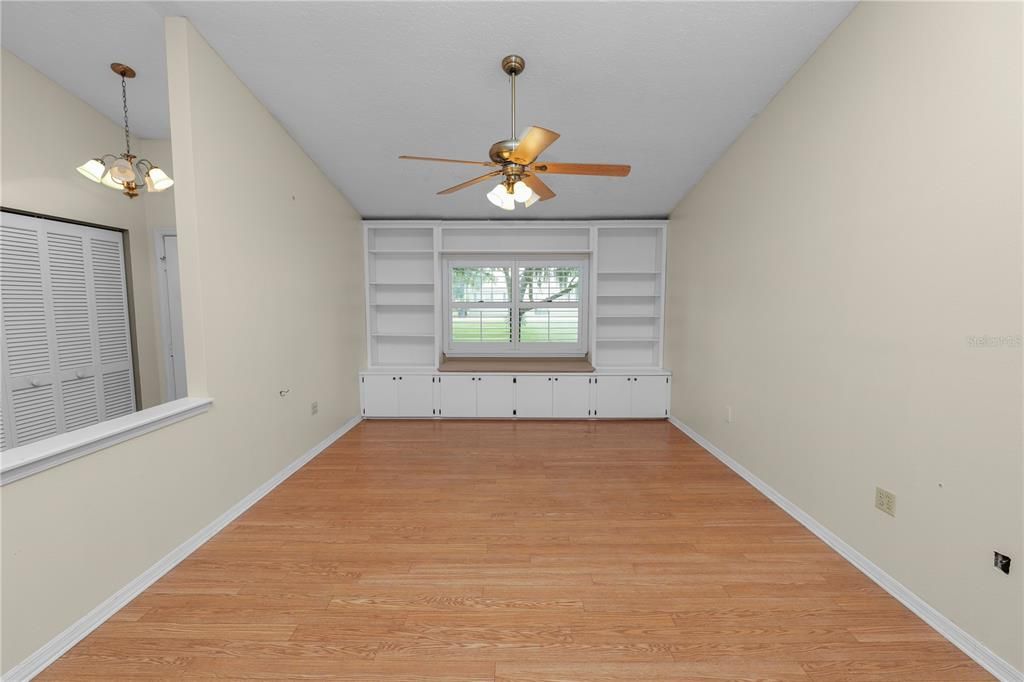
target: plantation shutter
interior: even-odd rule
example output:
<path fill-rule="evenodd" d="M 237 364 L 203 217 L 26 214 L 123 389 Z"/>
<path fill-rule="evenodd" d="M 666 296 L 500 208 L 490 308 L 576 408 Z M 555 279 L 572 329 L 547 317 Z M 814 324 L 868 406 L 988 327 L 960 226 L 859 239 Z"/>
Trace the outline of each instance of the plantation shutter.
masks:
<path fill-rule="evenodd" d="M 0 237 L 0 296 L 3 344 L 4 387 L 0 412 L 0 447 L 6 449 L 133 412 L 135 403 L 122 236 L 118 232 L 4 213 Z"/>

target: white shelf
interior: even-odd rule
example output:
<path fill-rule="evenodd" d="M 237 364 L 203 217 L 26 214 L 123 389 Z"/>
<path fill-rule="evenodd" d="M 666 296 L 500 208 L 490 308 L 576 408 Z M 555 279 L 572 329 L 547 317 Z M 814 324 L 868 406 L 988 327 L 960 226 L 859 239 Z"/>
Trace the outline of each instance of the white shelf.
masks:
<path fill-rule="evenodd" d="M 371 336 L 377 338 L 406 338 L 429 339 L 433 339 L 435 335 L 431 334 L 401 333 L 372 333 Z"/>
<path fill-rule="evenodd" d="M 371 307 L 389 307 L 402 308 L 434 308 L 434 303 L 370 303 Z"/>
<path fill-rule="evenodd" d="M 376 249 L 370 250 L 367 253 L 381 255 L 421 255 L 434 254 L 433 250 L 415 249 Z"/>
<path fill-rule="evenodd" d="M 657 319 L 661 316 L 653 314 L 622 313 L 624 314 L 598 314 L 597 319 Z"/>
<path fill-rule="evenodd" d="M 507 249 L 445 249 L 438 253 L 451 255 L 470 254 L 519 254 L 530 253 L 530 251 L 519 249 L 515 250 Z M 536 252 L 545 256 L 550 255 L 581 254 L 588 254 L 593 252 L 589 249 L 560 249 L 556 250 L 545 250 L 541 252 Z"/>
<path fill-rule="evenodd" d="M 656 276 L 662 274 L 657 271 L 599 271 L 597 276 Z"/>
<path fill-rule="evenodd" d="M 598 294 L 597 298 L 642 298 L 653 299 L 660 298 L 660 294 Z"/>
<path fill-rule="evenodd" d="M 399 282 L 395 281 L 389 282 L 380 282 L 374 281 L 368 283 L 372 286 L 406 286 L 429 287 L 434 287 L 434 282 Z"/>
<path fill-rule="evenodd" d="M 652 337 L 621 337 L 619 338 L 598 338 L 596 342 L 601 343 L 608 342 L 615 343 L 657 343 L 660 339 Z"/>

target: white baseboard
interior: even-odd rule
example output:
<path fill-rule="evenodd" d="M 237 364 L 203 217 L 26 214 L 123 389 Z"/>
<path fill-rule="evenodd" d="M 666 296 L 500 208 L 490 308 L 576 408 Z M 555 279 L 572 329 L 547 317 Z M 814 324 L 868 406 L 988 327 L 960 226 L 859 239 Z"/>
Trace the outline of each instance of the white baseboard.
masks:
<path fill-rule="evenodd" d="M 1024 682 L 1024 674 L 1015 668 L 856 550 L 727 454 L 675 417 L 668 417 L 671 423 L 731 469 L 824 542 L 943 636 L 989 672 L 1004 682 Z"/>
<path fill-rule="evenodd" d="M 22 682 L 33 678 L 156 581 L 308 462 L 360 422 L 362 418 L 357 416 L 349 420 L 337 430 L 291 463 L 266 482 L 245 497 L 200 531 L 173 550 L 144 572 L 101 603 L 4 675 L 3 682 Z"/>

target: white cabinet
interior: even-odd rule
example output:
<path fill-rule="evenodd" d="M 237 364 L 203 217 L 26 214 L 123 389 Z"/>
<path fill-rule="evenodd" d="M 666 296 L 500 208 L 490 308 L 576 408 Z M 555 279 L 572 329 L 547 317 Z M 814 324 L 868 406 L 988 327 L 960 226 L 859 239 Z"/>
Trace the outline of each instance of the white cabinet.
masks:
<path fill-rule="evenodd" d="M 596 377 L 595 398 L 595 416 L 602 418 L 663 418 L 667 416 L 669 388 L 668 377 L 664 375 L 649 375 L 647 376 L 604 376 Z"/>
<path fill-rule="evenodd" d="M 490 375 L 492 376 L 476 376 L 476 387 L 477 417 L 514 417 L 514 389 L 513 376 Z"/>
<path fill-rule="evenodd" d="M 563 376 L 554 378 L 553 385 L 553 416 L 559 418 L 585 418 L 591 415 L 590 395 L 592 384 L 592 377 L 578 376 Z"/>
<path fill-rule="evenodd" d="M 602 418 L 666 418 L 670 391 L 669 378 L 666 374 L 636 375 L 601 374 L 595 375 L 563 375 L 445 374 L 440 376 L 427 374 L 395 374 L 366 373 L 361 377 L 363 412 L 365 417 L 444 418 L 546 418 L 571 419 Z"/>
<path fill-rule="evenodd" d="M 454 418 L 490 417 L 512 417 L 514 408 L 514 386 L 512 377 L 491 375 L 484 376 L 446 375 L 440 378 L 440 416 Z"/>
<path fill-rule="evenodd" d="M 516 416 L 527 418 L 540 418 L 553 416 L 553 388 L 554 382 L 552 377 L 541 375 L 516 376 L 515 383 L 515 406 Z"/>
<path fill-rule="evenodd" d="M 398 400 L 396 384 L 396 376 L 388 375 L 367 375 L 362 377 L 363 411 L 364 416 L 398 416 Z"/>
<path fill-rule="evenodd" d="M 630 390 L 632 386 L 631 377 L 612 375 L 596 377 L 594 407 L 594 416 L 602 418 L 626 418 L 631 416 L 631 405 Z"/>
<path fill-rule="evenodd" d="M 397 383 L 398 403 L 398 412 L 400 417 L 429 417 L 434 415 L 433 395 L 434 377 L 426 375 L 399 375 Z"/>
<path fill-rule="evenodd" d="M 477 404 L 476 377 L 463 375 L 446 375 L 440 378 L 440 415 L 444 417 L 458 418 L 477 417 Z"/>
<path fill-rule="evenodd" d="M 383 375 L 370 374 L 362 377 L 363 405 L 363 416 L 378 417 L 429 417 L 434 415 L 433 393 L 434 377 L 427 375 L 407 375 L 403 374 Z"/>
<path fill-rule="evenodd" d="M 663 418 L 667 416 L 669 388 L 667 376 L 653 376 L 640 376 L 628 377 L 631 388 L 630 392 L 631 398 L 631 416 L 642 418 Z"/>

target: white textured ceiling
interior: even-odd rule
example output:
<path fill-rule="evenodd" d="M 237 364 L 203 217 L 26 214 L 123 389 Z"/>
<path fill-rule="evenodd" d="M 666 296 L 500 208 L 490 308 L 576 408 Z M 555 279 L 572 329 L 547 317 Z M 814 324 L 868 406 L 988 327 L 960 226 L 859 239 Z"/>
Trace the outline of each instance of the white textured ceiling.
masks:
<path fill-rule="evenodd" d="M 2 45 L 119 123 L 119 83 L 107 64 L 121 60 L 137 68 L 140 77 L 128 86 L 132 128 L 142 137 L 167 137 L 168 124 L 162 16 L 186 16 L 364 216 L 416 218 L 597 218 L 666 216 L 853 7 L 849 2 L 542 2 L 88 2 L 2 2 Z M 633 164 L 629 178 L 545 176 L 558 198 L 510 214 L 491 206 L 483 196 L 491 183 L 439 198 L 434 192 L 480 174 L 474 167 L 397 160 L 399 153 L 486 160 L 489 145 L 509 134 L 509 90 L 498 62 L 509 52 L 524 56 L 528 67 L 518 81 L 519 129 L 536 123 L 563 135 L 542 157 L 547 161 Z"/>

